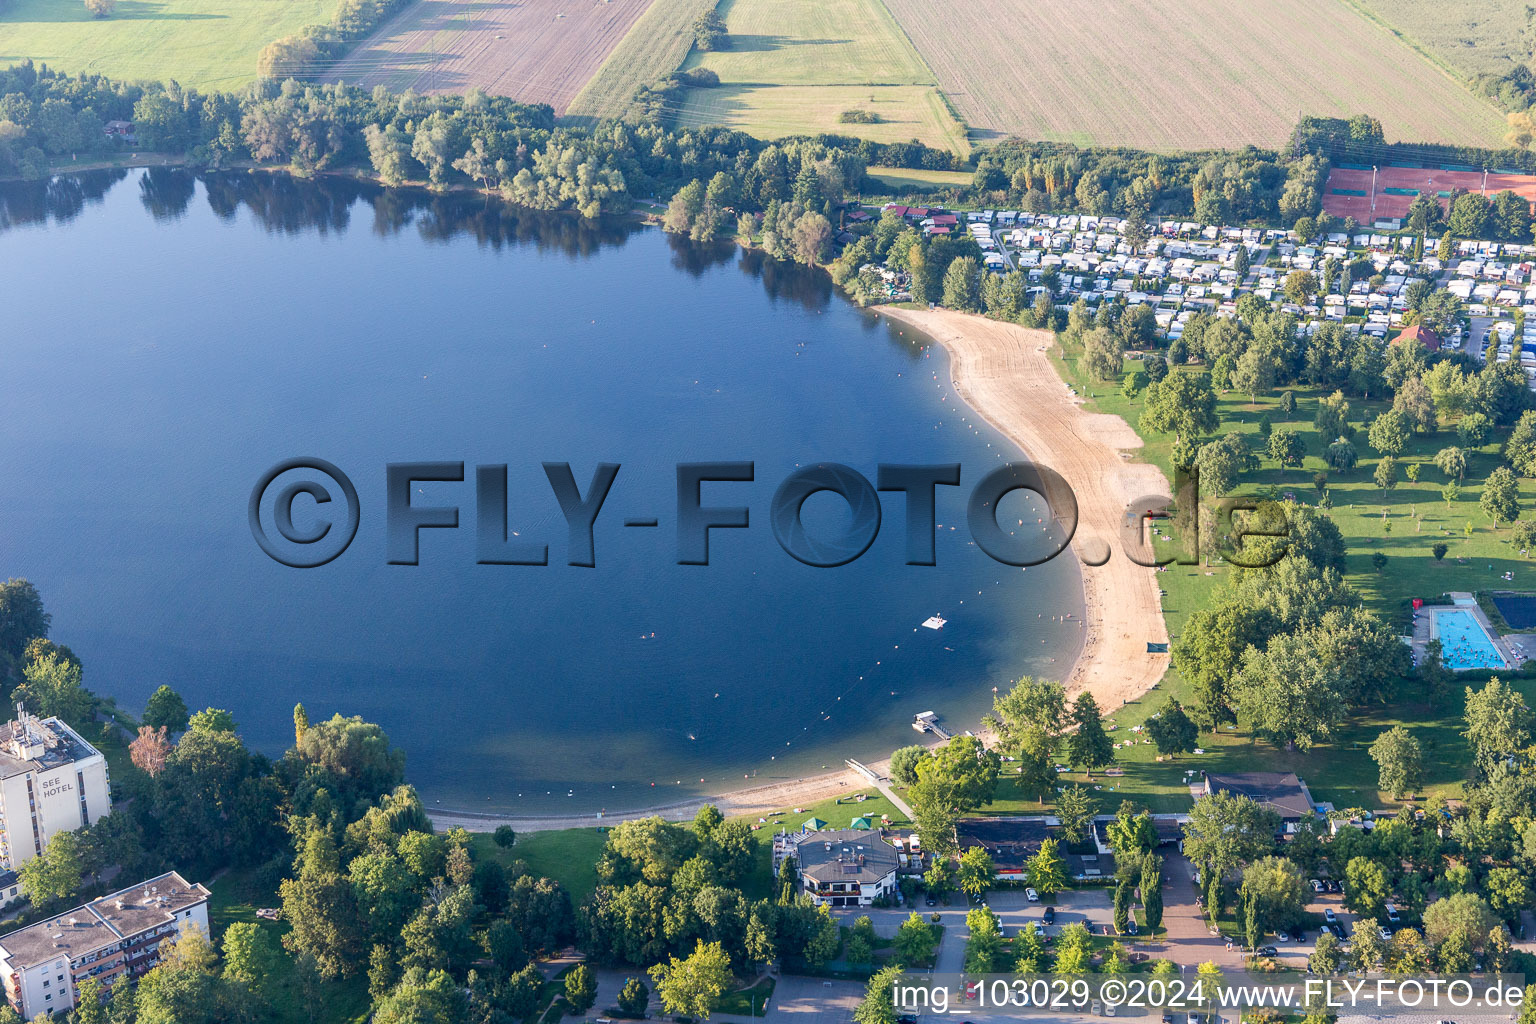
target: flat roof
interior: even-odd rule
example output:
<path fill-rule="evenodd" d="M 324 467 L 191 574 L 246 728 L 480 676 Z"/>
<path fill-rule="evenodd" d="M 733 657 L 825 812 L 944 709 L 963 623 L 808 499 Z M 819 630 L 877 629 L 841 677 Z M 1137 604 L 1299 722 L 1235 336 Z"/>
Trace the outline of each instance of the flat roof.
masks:
<path fill-rule="evenodd" d="M 40 756 L 30 759 L 16 757 L 0 749 L 0 778 L 8 778 L 31 771 L 51 771 L 82 761 L 93 756 L 100 756 L 98 751 L 61 720 L 55 717 L 35 721 L 49 730 L 57 741 L 57 745 L 45 750 Z M 0 730 L 8 738 L 19 730 L 18 723 L 13 720 L 0 726 Z"/>
<path fill-rule="evenodd" d="M 0 936 L 0 950 L 13 969 L 22 970 L 45 963 L 62 955 L 73 960 L 174 920 L 179 912 L 207 900 L 210 892 L 201 884 L 191 885 L 177 872 L 173 871 L 102 897 L 92 902 Z"/>

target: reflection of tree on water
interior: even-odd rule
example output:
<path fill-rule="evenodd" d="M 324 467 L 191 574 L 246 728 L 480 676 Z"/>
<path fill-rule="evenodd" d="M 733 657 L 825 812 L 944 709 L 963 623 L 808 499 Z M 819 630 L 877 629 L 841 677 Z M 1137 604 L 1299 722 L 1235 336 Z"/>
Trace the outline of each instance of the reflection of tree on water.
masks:
<path fill-rule="evenodd" d="M 770 298 L 796 301 L 809 310 L 825 309 L 831 300 L 833 289 L 830 277 L 824 270 L 793 262 L 778 260 L 759 250 L 744 251 L 739 265 L 744 272 L 761 280 Z"/>
<path fill-rule="evenodd" d="M 185 168 L 165 167 L 153 167 L 145 170 L 139 180 L 141 201 L 155 220 L 165 222 L 177 220 L 184 215 L 196 191 L 196 176 Z"/>
<path fill-rule="evenodd" d="M 391 236 L 413 226 L 424 241 L 446 241 L 465 235 L 493 248 L 528 244 L 574 256 L 591 255 L 604 246 L 619 245 L 638 227 L 631 222 L 614 219 L 592 222 L 565 214 L 525 211 L 488 196 L 461 193 L 437 194 L 418 189 L 390 190 L 373 184 L 342 178 L 307 180 L 280 173 L 213 172 L 200 174 L 183 168 L 157 167 L 136 172 L 142 204 L 156 221 L 173 221 L 185 215 L 196 197 L 199 181 L 210 210 L 220 219 L 233 220 L 243 210 L 270 232 L 286 234 L 344 232 L 350 225 L 353 209 L 360 203 L 372 208 L 371 228 L 376 235 Z M 20 226 L 73 220 L 89 202 L 97 202 L 130 172 L 121 169 L 60 177 L 47 182 L 17 182 L 0 185 L 0 231 Z"/>
<path fill-rule="evenodd" d="M 115 169 L 60 177 L 44 181 L 7 183 L 0 187 L 0 231 L 22 226 L 43 224 L 48 222 L 65 223 L 77 217 L 88 203 L 99 203 L 112 186 L 127 176 L 126 170 Z"/>

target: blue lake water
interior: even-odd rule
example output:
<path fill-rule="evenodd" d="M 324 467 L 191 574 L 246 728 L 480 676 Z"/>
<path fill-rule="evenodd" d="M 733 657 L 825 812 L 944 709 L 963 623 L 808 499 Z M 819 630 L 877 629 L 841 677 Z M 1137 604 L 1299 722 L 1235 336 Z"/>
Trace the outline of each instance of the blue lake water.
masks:
<path fill-rule="evenodd" d="M 54 637 L 83 656 L 88 685 L 135 709 L 164 682 L 194 705 L 231 708 L 249 742 L 276 755 L 291 741 L 292 704 L 303 700 L 312 719 L 338 712 L 376 719 L 408 753 L 408 775 L 431 804 L 509 813 L 636 806 L 800 775 L 913 740 L 912 714 L 932 708 L 954 727 L 973 726 L 998 687 L 1026 672 L 1061 677 L 1078 648 L 1080 627 L 1050 617 L 1083 611 L 1077 571 L 1067 557 L 1024 572 L 994 563 L 970 543 L 963 516 L 970 485 L 1014 451 L 954 398 L 944 355 L 835 297 L 825 276 L 725 247 L 694 247 L 649 229 L 530 217 L 477 198 L 438 198 L 268 176 L 135 171 L 0 189 L 0 262 L 6 267 L 6 322 L 0 342 L 0 574 L 32 578 L 54 615 Z M 905 566 L 903 497 L 883 495 L 884 525 L 868 553 L 839 569 L 808 568 L 779 549 L 767 517 L 773 490 L 797 465 L 843 461 L 873 480 L 877 463 L 961 462 L 963 487 L 939 489 L 937 567 Z M 291 456 L 321 456 L 356 481 L 362 522 L 350 549 L 319 569 L 287 569 L 259 551 L 246 521 L 249 492 L 267 468 Z M 419 566 L 385 564 L 385 464 L 429 459 L 466 462 L 466 482 L 417 484 L 413 504 L 458 506 L 459 529 L 422 531 Z M 704 504 L 749 506 L 751 527 L 713 532 L 710 566 L 677 565 L 675 463 L 753 460 L 755 482 L 705 484 Z M 510 530 L 549 546 L 548 567 L 476 565 L 474 466 L 507 463 Z M 595 568 L 567 566 L 566 528 L 540 463 L 569 462 L 584 492 L 599 461 L 622 465 L 595 529 Z M 808 528 L 833 531 L 850 519 L 845 505 L 823 493 L 806 502 Z M 1002 518 L 1033 514 L 1018 495 L 1005 499 Z M 316 509 L 299 499 L 296 525 L 313 525 Z M 657 529 L 624 528 L 625 517 L 656 517 Z M 950 620 L 940 632 L 918 627 L 936 612 Z"/>

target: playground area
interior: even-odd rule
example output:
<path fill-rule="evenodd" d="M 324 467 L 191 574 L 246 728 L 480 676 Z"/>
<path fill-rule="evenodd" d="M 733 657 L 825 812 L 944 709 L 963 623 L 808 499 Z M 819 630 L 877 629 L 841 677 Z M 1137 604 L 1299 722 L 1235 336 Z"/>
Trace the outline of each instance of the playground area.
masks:
<path fill-rule="evenodd" d="M 1324 187 L 1323 210 L 1335 217 L 1350 216 L 1364 226 L 1382 219 L 1405 218 L 1414 199 L 1422 194 L 1435 198 L 1446 207 L 1455 188 L 1491 196 L 1507 189 L 1531 201 L 1536 201 L 1536 175 L 1515 171 L 1448 165 L 1428 167 L 1392 165 L 1373 166 L 1353 164 L 1335 164 Z"/>

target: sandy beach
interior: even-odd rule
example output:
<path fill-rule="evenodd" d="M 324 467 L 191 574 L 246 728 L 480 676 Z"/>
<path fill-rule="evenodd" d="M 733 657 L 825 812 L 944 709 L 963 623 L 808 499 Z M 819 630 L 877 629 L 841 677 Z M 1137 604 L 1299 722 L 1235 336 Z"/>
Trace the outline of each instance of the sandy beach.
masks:
<path fill-rule="evenodd" d="M 878 314 L 914 327 L 944 346 L 951 356 L 951 376 L 958 393 L 973 410 L 1037 462 L 1058 471 L 1072 487 L 1078 504 L 1079 524 L 1071 546 L 1074 553 L 1101 551 L 1106 543 L 1111 555 L 1101 567 L 1080 563 L 1085 595 L 1087 630 L 1083 651 L 1065 682 L 1071 695 L 1087 689 L 1106 713 L 1146 692 L 1164 673 L 1170 656 L 1148 653 L 1147 643 L 1168 643 L 1155 570 L 1132 563 L 1120 549 L 1121 520 L 1128 503 L 1143 496 L 1171 494 L 1170 485 L 1157 467 L 1131 462 L 1122 454 L 1141 447 L 1142 441 L 1121 417 L 1087 412 L 1067 388 L 1049 359 L 1053 334 L 954 311 L 880 308 Z"/>
<path fill-rule="evenodd" d="M 1082 650 L 1065 682 L 1071 696 L 1087 689 L 1106 713 L 1146 692 L 1164 675 L 1169 655 L 1148 653 L 1147 644 L 1168 642 L 1155 570 L 1133 564 L 1120 549 L 1119 531 L 1123 511 L 1134 498 L 1171 493 L 1167 480 L 1156 467 L 1131 462 L 1122 454 L 1141 446 L 1140 437 L 1119 417 L 1087 412 L 1069 391 L 1048 358 L 1053 335 L 954 311 L 880 308 L 875 312 L 928 335 L 950 352 L 952 382 L 967 405 L 1027 453 L 1030 458 L 1059 472 L 1074 490 L 1080 521 L 1068 556 L 1108 548 L 1112 554 L 1102 566 L 1080 565 L 1085 595 L 1085 636 Z M 522 817 L 444 810 L 429 811 L 436 827 L 488 831 L 505 822 L 521 832 L 605 825 L 656 814 L 674 820 L 692 817 L 705 803 L 713 803 L 728 815 L 761 815 L 874 787 L 852 769 L 624 812 Z M 869 767 L 884 776 L 889 762 L 870 763 Z"/>

